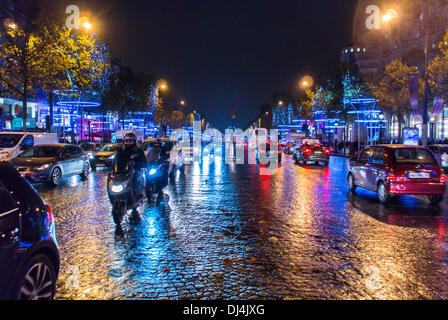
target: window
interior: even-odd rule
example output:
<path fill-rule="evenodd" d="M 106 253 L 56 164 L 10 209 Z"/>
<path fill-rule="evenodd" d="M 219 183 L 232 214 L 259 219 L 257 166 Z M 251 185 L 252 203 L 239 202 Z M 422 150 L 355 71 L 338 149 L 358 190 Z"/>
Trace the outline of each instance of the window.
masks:
<path fill-rule="evenodd" d="M 68 148 L 71 155 L 77 155 L 82 153 L 82 151 L 79 147 L 71 146 L 69 147 Z"/>
<path fill-rule="evenodd" d="M 0 214 L 2 214 L 10 211 L 16 209 L 16 207 L 12 199 L 9 194 L 8 190 L 4 187 L 2 183 L 0 181 Z"/>
<path fill-rule="evenodd" d="M 373 153 L 373 149 L 369 149 L 367 150 L 366 150 L 361 154 L 360 159 L 360 160 L 358 161 L 363 162 L 367 163 L 370 159 Z"/>
<path fill-rule="evenodd" d="M 429 148 L 433 153 L 438 154 L 439 154 L 439 148 L 437 147 L 429 147 Z"/>
<path fill-rule="evenodd" d="M 399 164 L 415 164 L 430 165 L 434 165 L 437 163 L 433 155 L 427 150 L 423 149 L 404 148 L 402 149 L 398 149 L 394 151 L 394 163 Z"/>
<path fill-rule="evenodd" d="M 23 134 L 0 134 L 0 148 L 10 148 L 14 147 L 18 144 L 20 140 L 23 136 Z"/>
<path fill-rule="evenodd" d="M 375 164 L 384 165 L 386 157 L 385 152 L 383 149 L 377 149 L 374 154 L 372 159 L 371 163 Z"/>
<path fill-rule="evenodd" d="M 25 149 L 29 149 L 30 148 L 33 146 L 34 146 L 34 137 L 31 135 L 27 135 L 22 141 L 21 145 L 24 146 Z"/>
<path fill-rule="evenodd" d="M 21 158 L 33 157 L 36 158 L 49 158 L 56 157 L 60 148 L 61 147 L 53 146 L 37 146 L 33 147 L 29 150 L 19 156 Z"/>

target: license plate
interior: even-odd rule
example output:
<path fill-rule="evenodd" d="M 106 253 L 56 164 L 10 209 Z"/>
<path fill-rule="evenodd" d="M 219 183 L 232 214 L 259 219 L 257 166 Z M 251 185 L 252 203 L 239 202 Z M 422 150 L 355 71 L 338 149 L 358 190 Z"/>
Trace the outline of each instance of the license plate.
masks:
<path fill-rule="evenodd" d="M 428 179 L 430 178 L 430 174 L 428 173 L 421 172 L 417 173 L 408 173 L 408 178 L 411 179 Z"/>
<path fill-rule="evenodd" d="M 316 152 L 314 153 L 316 154 L 321 154 L 323 153 L 318 151 Z"/>

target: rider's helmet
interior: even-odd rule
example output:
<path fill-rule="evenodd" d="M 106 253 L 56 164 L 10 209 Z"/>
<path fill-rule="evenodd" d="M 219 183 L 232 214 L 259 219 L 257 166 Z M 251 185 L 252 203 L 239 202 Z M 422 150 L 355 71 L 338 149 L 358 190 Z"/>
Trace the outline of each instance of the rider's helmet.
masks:
<path fill-rule="evenodd" d="M 133 133 L 127 133 L 124 137 L 124 144 L 125 150 L 130 150 L 136 146 L 137 144 L 137 136 Z"/>

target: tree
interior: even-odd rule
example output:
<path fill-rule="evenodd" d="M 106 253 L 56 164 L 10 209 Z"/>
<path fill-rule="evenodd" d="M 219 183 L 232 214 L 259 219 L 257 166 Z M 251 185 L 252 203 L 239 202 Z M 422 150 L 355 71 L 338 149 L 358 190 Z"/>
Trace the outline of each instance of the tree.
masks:
<path fill-rule="evenodd" d="M 43 60 L 38 67 L 40 75 L 38 82 L 38 86 L 43 90 L 47 92 L 47 99 L 49 106 L 50 126 L 49 131 L 52 132 L 53 126 L 53 115 L 54 97 L 55 93 L 65 93 L 72 87 L 72 83 L 68 71 L 74 68 L 76 64 L 76 58 L 71 53 L 76 44 L 71 36 L 70 31 L 64 27 L 59 26 L 55 24 L 49 24 L 48 29 L 53 35 L 53 40 L 44 48 L 44 53 L 48 58 Z"/>
<path fill-rule="evenodd" d="M 428 70 L 429 76 L 429 80 L 432 91 L 434 95 L 442 98 L 446 101 L 448 101 L 448 44 L 448 30 L 443 39 L 440 43 L 439 46 L 441 54 L 436 57 L 431 63 Z"/>
<path fill-rule="evenodd" d="M 27 107 L 28 99 L 34 95 L 37 84 L 41 78 L 42 63 L 47 59 L 47 48 L 55 41 L 55 37 L 48 25 L 43 19 L 39 18 L 36 9 L 32 8 L 22 8 L 24 13 L 25 21 L 22 26 L 17 23 L 5 24 L 0 24 L 0 83 L 3 89 L 7 92 L 22 99 L 23 105 L 22 117 L 23 119 L 23 130 L 26 131 L 27 113 Z"/>
<path fill-rule="evenodd" d="M 386 66 L 383 79 L 377 84 L 369 84 L 373 95 L 377 100 L 379 104 L 389 112 L 389 114 L 394 114 L 397 116 L 399 123 L 399 137 L 401 137 L 401 126 L 405 115 L 411 112 L 411 101 L 409 85 L 409 75 L 412 74 L 417 73 L 417 68 L 409 66 L 403 63 L 401 59 L 393 60 L 388 66 Z M 423 85 L 420 79 L 419 89 L 423 88 Z"/>

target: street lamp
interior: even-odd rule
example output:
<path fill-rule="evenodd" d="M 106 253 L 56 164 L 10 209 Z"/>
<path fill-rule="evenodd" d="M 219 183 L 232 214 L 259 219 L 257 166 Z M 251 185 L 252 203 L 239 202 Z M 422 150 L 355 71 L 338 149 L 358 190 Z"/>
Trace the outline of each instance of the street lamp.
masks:
<path fill-rule="evenodd" d="M 156 85 L 158 90 L 166 91 L 168 89 L 168 85 L 166 81 L 162 79 L 161 79 L 157 81 Z"/>
<path fill-rule="evenodd" d="M 310 76 L 304 76 L 300 81 L 299 85 L 302 90 L 306 90 L 310 88 L 314 83 L 314 81 L 312 77 Z"/>
<path fill-rule="evenodd" d="M 181 100 L 180 103 L 183 107 L 185 104 L 186 104 L 184 100 Z"/>
<path fill-rule="evenodd" d="M 389 9 L 385 15 L 382 18 L 384 22 L 389 22 L 394 19 L 398 17 L 397 11 L 393 9 Z"/>

